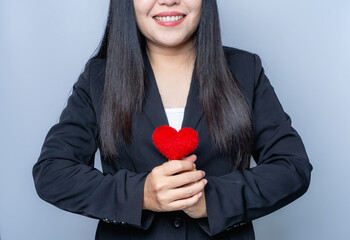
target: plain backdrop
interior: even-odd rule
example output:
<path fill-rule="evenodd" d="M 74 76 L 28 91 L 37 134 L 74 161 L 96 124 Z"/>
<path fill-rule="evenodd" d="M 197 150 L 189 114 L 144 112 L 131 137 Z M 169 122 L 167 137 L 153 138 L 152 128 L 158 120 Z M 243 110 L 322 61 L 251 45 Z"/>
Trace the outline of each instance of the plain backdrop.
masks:
<path fill-rule="evenodd" d="M 310 188 L 304 196 L 276 212 L 254 221 L 257 240 L 347 240 L 350 234 L 348 217 L 350 213 L 349 160 L 350 86 L 350 1 L 346 0 L 218 0 L 221 17 L 223 44 L 257 53 L 261 58 L 266 72 L 286 112 L 291 116 L 293 126 L 301 135 L 314 168 Z M 97 220 L 63 211 L 41 200 L 35 192 L 31 170 L 39 155 L 44 138 L 52 125 L 56 123 L 74 84 L 88 59 L 99 44 L 105 25 L 109 0 L 57 0 L 0 0 L 0 135 L 1 158 L 0 179 L 0 235 L 2 240 L 32 239 L 37 240 L 94 240 Z"/>

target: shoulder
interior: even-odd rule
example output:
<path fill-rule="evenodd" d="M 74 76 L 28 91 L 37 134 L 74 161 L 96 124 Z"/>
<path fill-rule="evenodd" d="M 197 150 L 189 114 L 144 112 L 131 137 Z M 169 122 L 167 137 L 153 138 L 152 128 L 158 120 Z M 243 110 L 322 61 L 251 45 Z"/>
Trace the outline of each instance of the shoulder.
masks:
<path fill-rule="evenodd" d="M 242 72 L 247 71 L 252 72 L 252 71 L 256 66 L 256 65 L 260 60 L 259 56 L 255 53 L 251 52 L 250 51 L 236 48 L 233 47 L 223 46 L 224 51 L 227 62 L 229 67 L 231 71 L 236 72 Z"/>
<path fill-rule="evenodd" d="M 85 64 L 84 68 L 77 83 L 80 84 L 84 84 L 89 85 L 90 88 L 92 88 L 97 84 L 103 84 L 104 80 L 106 65 L 106 60 L 101 58 L 90 58 Z"/>
<path fill-rule="evenodd" d="M 250 51 L 233 47 L 229 46 L 223 46 L 224 52 L 226 56 L 226 57 L 230 57 L 249 58 L 253 57 L 254 53 Z"/>
<path fill-rule="evenodd" d="M 231 47 L 223 46 L 226 59 L 228 66 L 230 71 L 238 82 L 243 91 L 246 92 L 249 97 L 252 97 L 252 94 L 257 83 L 257 79 L 258 79 L 263 70 L 261 60 L 258 54 L 249 51 Z"/>
<path fill-rule="evenodd" d="M 99 85 L 104 85 L 106 66 L 106 59 L 102 58 L 92 58 L 88 60 L 85 66 L 85 71 L 87 71 L 89 75 L 90 83 L 91 84 L 96 86 L 96 84 Z"/>
<path fill-rule="evenodd" d="M 91 76 L 98 75 L 99 75 L 105 72 L 106 66 L 106 59 L 104 58 L 90 58 L 86 64 L 85 68 L 88 69 L 89 69 L 89 73 Z"/>
<path fill-rule="evenodd" d="M 85 85 L 86 89 L 88 89 L 89 96 L 91 99 L 93 106 L 96 108 L 95 111 L 98 111 L 100 106 L 102 102 L 103 91 L 104 87 L 105 77 L 106 63 L 106 59 L 102 58 L 91 58 L 86 62 L 85 66 L 84 71 L 81 76 L 85 76 L 79 81 L 83 81 L 81 84 Z"/>

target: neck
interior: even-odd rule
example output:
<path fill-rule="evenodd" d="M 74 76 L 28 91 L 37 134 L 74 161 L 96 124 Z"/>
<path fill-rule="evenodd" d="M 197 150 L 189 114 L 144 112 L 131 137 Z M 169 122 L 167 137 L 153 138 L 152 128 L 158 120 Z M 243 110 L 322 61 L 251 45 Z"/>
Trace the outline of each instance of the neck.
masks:
<path fill-rule="evenodd" d="M 194 46 L 194 39 L 189 39 L 189 40 L 177 46 L 171 47 L 167 47 L 159 45 L 149 42 L 147 42 L 147 53 L 153 68 L 156 69 L 171 70 L 175 70 L 181 68 L 193 67 L 196 55 L 196 52 Z"/>

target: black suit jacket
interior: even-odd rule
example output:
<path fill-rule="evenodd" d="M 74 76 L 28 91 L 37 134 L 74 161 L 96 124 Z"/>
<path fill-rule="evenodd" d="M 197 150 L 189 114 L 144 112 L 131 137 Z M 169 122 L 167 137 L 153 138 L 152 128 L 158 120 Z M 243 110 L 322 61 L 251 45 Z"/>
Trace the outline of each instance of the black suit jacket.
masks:
<path fill-rule="evenodd" d="M 33 175 L 37 192 L 42 199 L 64 210 L 93 218 L 100 219 L 96 233 L 96 239 L 150 239 L 154 240 L 173 239 L 254 239 L 252 220 L 270 213 L 290 203 L 305 193 L 309 185 L 312 168 L 300 136 L 292 126 L 290 117 L 284 111 L 268 79 L 265 75 L 259 56 L 239 49 L 224 47 L 229 68 L 237 79 L 248 103 L 253 112 L 255 139 L 253 157 L 258 166 L 242 171 L 233 171 L 231 161 L 216 149 L 209 136 L 203 109 L 198 100 L 198 87 L 196 77 L 192 77 L 189 94 L 187 100 L 182 127 L 191 127 L 199 133 L 199 145 L 194 152 L 197 156 L 196 164 L 197 168 L 205 171 L 208 182 L 205 188 L 205 195 L 208 217 L 197 219 L 190 218 L 183 211 L 157 212 L 142 209 L 144 184 L 147 174 L 155 167 L 168 161 L 155 147 L 152 141 L 152 134 L 157 126 L 169 125 L 148 57 L 145 54 L 146 78 L 146 96 L 142 113 L 133 114 L 132 144 L 121 143 L 120 157 L 110 162 L 101 156 L 103 173 L 93 167 L 95 153 L 99 147 L 97 139 L 99 135 L 98 127 L 101 108 L 106 63 L 105 59 L 95 59 L 88 61 L 83 72 L 73 87 L 73 91 L 60 117 L 59 122 L 52 127 L 46 136 L 39 159 L 33 168 Z"/>

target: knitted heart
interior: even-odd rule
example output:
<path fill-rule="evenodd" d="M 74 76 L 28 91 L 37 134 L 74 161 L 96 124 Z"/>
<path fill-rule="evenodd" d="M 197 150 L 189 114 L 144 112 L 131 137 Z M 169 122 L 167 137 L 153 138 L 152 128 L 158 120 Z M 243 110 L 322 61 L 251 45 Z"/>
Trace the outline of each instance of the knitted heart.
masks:
<path fill-rule="evenodd" d="M 198 134 L 194 129 L 186 127 L 181 129 L 178 133 L 176 129 L 175 129 L 167 125 L 162 125 L 164 126 L 157 127 L 153 133 L 152 138 L 155 145 L 158 150 L 166 157 L 170 160 L 180 160 L 196 149 L 198 142 Z"/>

